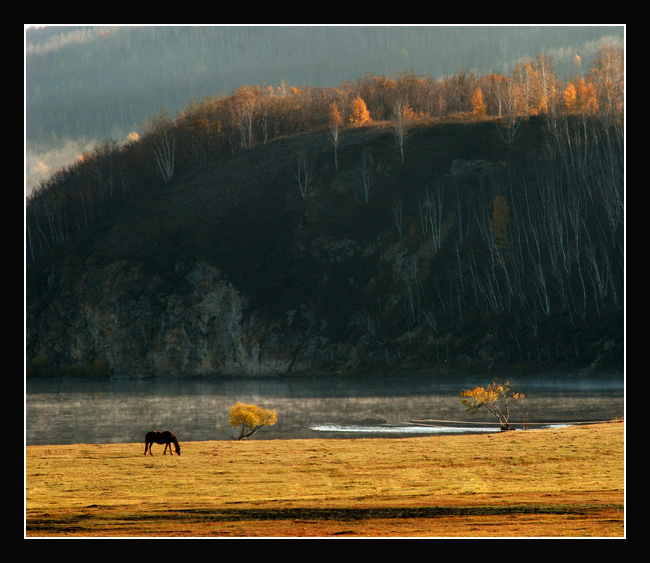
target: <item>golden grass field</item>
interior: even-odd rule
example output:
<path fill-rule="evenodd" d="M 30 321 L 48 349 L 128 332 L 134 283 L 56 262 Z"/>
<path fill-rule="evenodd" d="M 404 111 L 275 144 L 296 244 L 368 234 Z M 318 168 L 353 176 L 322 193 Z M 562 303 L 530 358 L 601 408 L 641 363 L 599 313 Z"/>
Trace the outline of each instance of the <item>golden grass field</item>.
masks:
<path fill-rule="evenodd" d="M 143 456 L 144 443 L 26 447 L 25 537 L 33 537 L 401 537 L 624 537 L 624 422 L 602 424 L 488 434 L 385 439 L 327 439 L 182 442 L 182 456 L 163 455 L 164 446 L 153 445 L 153 456 Z"/>

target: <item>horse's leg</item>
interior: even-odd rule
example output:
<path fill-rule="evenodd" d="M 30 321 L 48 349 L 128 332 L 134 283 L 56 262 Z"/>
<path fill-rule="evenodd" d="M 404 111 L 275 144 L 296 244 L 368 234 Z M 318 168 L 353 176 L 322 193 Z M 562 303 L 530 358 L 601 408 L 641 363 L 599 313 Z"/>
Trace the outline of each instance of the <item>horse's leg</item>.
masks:
<path fill-rule="evenodd" d="M 144 453 L 145 457 L 147 455 L 147 451 L 150 446 L 150 444 L 145 441 L 145 448 Z"/>
<path fill-rule="evenodd" d="M 166 443 L 165 446 L 164 455 L 166 455 L 166 452 L 169 445 L 169 443 Z M 170 447 L 170 451 L 171 453 L 171 449 Z"/>

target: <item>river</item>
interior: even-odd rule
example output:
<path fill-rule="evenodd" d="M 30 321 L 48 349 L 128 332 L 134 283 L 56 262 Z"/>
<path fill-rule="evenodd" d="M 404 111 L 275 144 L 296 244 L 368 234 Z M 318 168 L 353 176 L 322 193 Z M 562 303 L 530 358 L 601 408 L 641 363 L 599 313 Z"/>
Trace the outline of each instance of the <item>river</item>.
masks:
<path fill-rule="evenodd" d="M 143 442 L 145 433 L 150 430 L 172 430 L 181 441 L 229 440 L 234 431 L 227 424 L 229 407 L 239 401 L 277 410 L 277 425 L 262 428 L 254 435 L 254 439 L 394 437 L 469 432 L 498 432 L 493 416 L 469 416 L 459 397 L 460 390 L 491 383 L 490 375 L 461 377 L 404 377 L 276 378 L 256 379 L 230 378 L 188 381 L 159 379 L 90 381 L 86 380 L 29 380 L 26 385 L 25 404 L 25 439 L 27 445 Z M 548 425 L 607 420 L 624 416 L 625 401 L 623 375 L 618 374 L 587 376 L 527 375 L 511 380 L 526 397 L 511 408 L 511 423 L 529 422 L 533 428 Z"/>

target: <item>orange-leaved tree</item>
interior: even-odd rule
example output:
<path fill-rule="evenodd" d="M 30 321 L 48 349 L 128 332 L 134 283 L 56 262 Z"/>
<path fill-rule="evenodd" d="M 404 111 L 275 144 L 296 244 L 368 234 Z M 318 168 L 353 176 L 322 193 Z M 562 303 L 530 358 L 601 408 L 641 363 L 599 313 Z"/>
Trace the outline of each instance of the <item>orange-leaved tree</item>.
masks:
<path fill-rule="evenodd" d="M 266 410 L 256 405 L 239 403 L 231 407 L 229 415 L 229 423 L 234 428 L 239 428 L 239 435 L 231 437 L 236 440 L 242 440 L 248 438 L 260 428 L 264 426 L 273 426 L 277 421 L 277 414 L 275 410 Z"/>
<path fill-rule="evenodd" d="M 509 382 L 501 383 L 494 382 L 486 387 L 475 387 L 474 389 L 461 391 L 462 403 L 468 405 L 467 409 L 470 414 L 474 414 L 484 408 L 496 417 L 500 425 L 501 430 L 511 430 L 512 428 L 509 423 L 509 406 L 512 401 L 516 401 L 524 398 L 523 394 L 512 391 Z"/>
<path fill-rule="evenodd" d="M 474 91 L 471 98 L 472 110 L 472 115 L 485 115 L 487 112 L 487 108 L 484 99 L 483 93 L 480 87 L 477 87 Z"/>
<path fill-rule="evenodd" d="M 370 115 L 364 100 L 358 95 L 353 101 L 350 115 L 349 119 L 352 124 L 357 125 L 361 125 L 367 123 L 371 121 Z"/>
<path fill-rule="evenodd" d="M 598 102 L 593 85 L 587 82 L 582 78 L 576 77 L 573 82 L 568 83 L 563 95 L 564 100 L 567 110 L 571 113 L 577 114 L 585 116 L 590 115 L 595 115 L 598 110 Z"/>

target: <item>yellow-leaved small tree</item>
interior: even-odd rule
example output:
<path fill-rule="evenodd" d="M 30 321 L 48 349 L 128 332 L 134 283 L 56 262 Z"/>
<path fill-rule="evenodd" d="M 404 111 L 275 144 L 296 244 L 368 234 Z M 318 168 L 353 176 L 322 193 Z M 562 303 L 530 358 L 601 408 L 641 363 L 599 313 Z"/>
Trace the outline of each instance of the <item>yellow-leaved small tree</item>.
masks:
<path fill-rule="evenodd" d="M 509 418 L 510 414 L 509 409 L 510 402 L 520 400 L 524 398 L 524 394 L 512 391 L 509 381 L 501 384 L 494 382 L 486 387 L 475 387 L 474 389 L 461 391 L 462 403 L 468 405 L 467 409 L 470 414 L 474 414 L 483 408 L 494 415 L 500 423 L 501 430 L 511 430 L 512 428 L 509 423 Z"/>
<path fill-rule="evenodd" d="M 472 106 L 472 114 L 479 116 L 486 115 L 487 109 L 484 99 L 483 93 L 480 87 L 476 87 L 470 101 Z"/>
<path fill-rule="evenodd" d="M 350 115 L 349 120 L 353 125 L 362 125 L 367 123 L 371 121 L 370 115 L 364 100 L 358 95 L 353 101 Z"/>
<path fill-rule="evenodd" d="M 273 426 L 277 421 L 277 414 L 275 410 L 266 410 L 256 405 L 239 403 L 230 408 L 229 421 L 230 425 L 234 428 L 239 428 L 239 435 L 231 437 L 236 440 L 242 440 L 248 438 L 260 428 L 264 426 Z"/>
<path fill-rule="evenodd" d="M 598 102 L 595 90 L 593 85 L 581 78 L 576 77 L 573 82 L 568 83 L 563 95 L 564 100 L 567 110 L 571 113 L 582 115 L 595 115 L 598 110 Z"/>

